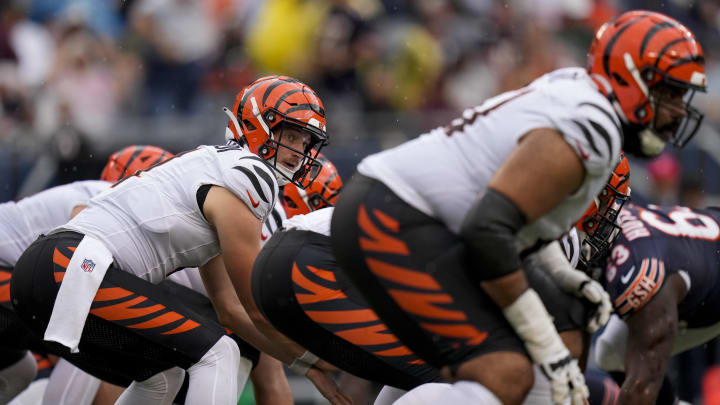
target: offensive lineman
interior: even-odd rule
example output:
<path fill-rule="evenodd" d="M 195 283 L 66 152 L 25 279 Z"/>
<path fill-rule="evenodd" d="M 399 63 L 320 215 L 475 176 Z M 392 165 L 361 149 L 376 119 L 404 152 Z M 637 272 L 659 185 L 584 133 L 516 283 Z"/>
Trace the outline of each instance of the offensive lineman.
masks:
<path fill-rule="evenodd" d="M 457 382 L 442 397 L 444 404 L 520 404 L 533 383 L 532 362 L 551 380 L 554 403 L 562 403 L 569 395 L 576 404 L 588 395 L 579 367 L 562 342 L 541 300 L 527 285 L 518 254 L 561 236 L 576 221 L 605 183 L 621 150 L 641 156 L 657 156 L 668 142 L 681 147 L 694 135 L 703 116 L 689 104 L 695 91 L 705 91 L 704 54 L 690 31 L 675 20 L 659 13 L 632 10 L 606 23 L 597 33 L 589 51 L 587 69 L 561 69 L 545 75 L 523 88 L 503 94 L 465 112 L 462 118 L 400 146 L 366 158 L 358 165 L 358 174 L 349 182 L 333 213 L 331 234 L 335 253 L 345 273 L 392 332 L 416 354 Z"/>

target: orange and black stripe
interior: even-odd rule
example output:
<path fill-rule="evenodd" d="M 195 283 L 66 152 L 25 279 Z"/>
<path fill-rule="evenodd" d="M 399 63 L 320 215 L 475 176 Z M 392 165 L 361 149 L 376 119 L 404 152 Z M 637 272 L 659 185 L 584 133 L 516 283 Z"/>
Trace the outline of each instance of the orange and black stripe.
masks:
<path fill-rule="evenodd" d="M 94 298 L 90 313 L 106 320 L 121 324 L 127 328 L 148 330 L 155 329 L 162 335 L 171 335 L 180 334 L 194 329 L 202 325 L 197 322 L 169 309 L 164 305 L 154 302 L 147 297 L 133 292 L 121 287 L 101 287 Z"/>
<path fill-rule="evenodd" d="M 322 269 L 309 265 L 303 266 L 293 262 L 291 277 L 294 285 L 295 297 L 305 314 L 315 323 L 334 334 L 338 337 L 376 356 L 383 357 L 390 357 L 397 361 L 415 365 L 424 363 L 404 345 L 398 339 L 379 318 L 375 312 L 367 306 L 352 300 L 340 289 L 333 271 Z"/>
<path fill-rule="evenodd" d="M 399 233 L 399 222 L 387 214 L 377 209 L 372 210 L 373 218 L 388 231 L 381 230 L 371 218 L 364 205 L 360 205 L 357 218 L 360 230 L 366 235 L 359 238 L 359 245 L 366 253 L 366 264 L 370 271 L 377 276 L 392 298 L 402 310 L 411 315 L 426 332 L 455 341 L 458 345 L 475 346 L 480 344 L 489 336 L 486 332 L 478 330 L 470 321 L 466 314 L 443 289 L 439 282 L 430 274 L 416 269 L 392 263 L 374 257 L 377 253 L 404 256 L 410 255 L 410 251 L 405 242 L 390 233 Z"/>

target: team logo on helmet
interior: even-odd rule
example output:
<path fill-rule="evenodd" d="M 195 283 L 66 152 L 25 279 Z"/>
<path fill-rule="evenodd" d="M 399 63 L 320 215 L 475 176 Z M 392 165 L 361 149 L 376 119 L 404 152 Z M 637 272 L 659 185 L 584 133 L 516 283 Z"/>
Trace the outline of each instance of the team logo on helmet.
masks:
<path fill-rule="evenodd" d="M 343 184 L 339 174 L 335 167 L 324 155 L 320 154 L 317 159 L 317 164 L 312 167 L 312 172 L 309 178 L 314 178 L 313 182 L 307 184 L 305 188 L 300 188 L 290 185 L 284 186 L 283 193 L 282 204 L 288 218 L 300 214 L 306 214 L 316 210 L 331 206 L 334 206 Z"/>
<path fill-rule="evenodd" d="M 310 176 L 320 149 L 327 144 L 326 124 L 324 107 L 319 97 L 310 87 L 295 79 L 285 76 L 269 76 L 257 80 L 246 87 L 238 94 L 232 111 L 225 109 L 230 119 L 228 126 L 229 132 L 234 140 L 249 147 L 250 151 L 265 159 L 274 167 L 280 185 L 292 183 L 299 187 L 305 187 L 313 180 Z M 301 147 L 292 147 L 288 144 L 295 141 L 299 133 L 304 139 Z M 283 162 L 282 155 L 293 154 L 298 158 Z"/>
<path fill-rule="evenodd" d="M 587 68 L 598 87 L 609 99 L 624 125 L 626 151 L 642 156 L 658 156 L 668 141 L 677 147 L 682 147 L 695 135 L 702 121 L 704 115 L 690 104 L 696 91 L 706 91 L 706 80 L 703 51 L 692 33 L 684 26 L 675 20 L 660 13 L 645 11 L 629 11 L 606 23 L 598 30 L 589 50 Z"/>
<path fill-rule="evenodd" d="M 154 165 L 158 164 L 171 158 L 173 154 L 155 146 L 137 145 L 133 145 L 124 148 L 112 154 L 102 172 L 100 179 L 105 181 L 116 182 L 126 177 L 133 175 L 142 170 L 146 170 Z"/>

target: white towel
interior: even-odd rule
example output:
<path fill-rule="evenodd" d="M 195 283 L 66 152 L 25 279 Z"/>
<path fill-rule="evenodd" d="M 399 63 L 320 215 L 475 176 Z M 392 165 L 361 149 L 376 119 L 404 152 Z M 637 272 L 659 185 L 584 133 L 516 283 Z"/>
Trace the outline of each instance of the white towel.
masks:
<path fill-rule="evenodd" d="M 112 255 L 102 242 L 89 236 L 85 235 L 77 247 L 71 258 L 54 304 L 49 323 L 44 335 L 44 340 L 57 342 L 71 349 L 72 353 L 77 353 L 84 325 L 94 298 L 107 270 L 113 261 Z"/>

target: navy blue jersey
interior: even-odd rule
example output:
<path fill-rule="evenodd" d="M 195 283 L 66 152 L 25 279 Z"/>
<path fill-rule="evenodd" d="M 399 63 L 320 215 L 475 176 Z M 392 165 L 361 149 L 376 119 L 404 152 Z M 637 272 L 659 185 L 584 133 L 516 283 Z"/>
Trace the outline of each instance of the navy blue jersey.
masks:
<path fill-rule="evenodd" d="M 611 251 L 605 273 L 606 288 L 613 301 L 616 312 L 625 318 L 641 308 L 660 290 L 670 274 L 680 273 L 688 287 L 688 293 L 678 308 L 679 319 L 688 323 L 688 327 L 706 326 L 720 321 L 720 281 L 718 275 L 720 268 L 720 225 L 720 208 L 694 210 L 684 207 L 660 207 L 652 205 L 642 206 L 627 204 L 618 215 L 622 231 Z"/>

